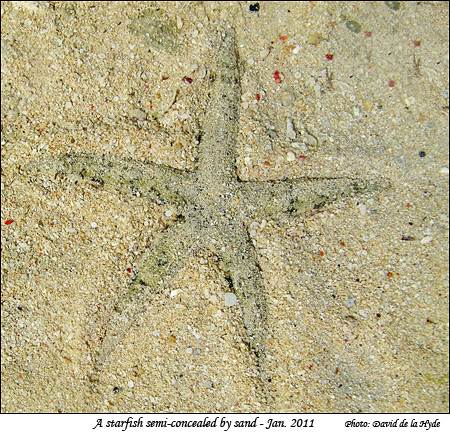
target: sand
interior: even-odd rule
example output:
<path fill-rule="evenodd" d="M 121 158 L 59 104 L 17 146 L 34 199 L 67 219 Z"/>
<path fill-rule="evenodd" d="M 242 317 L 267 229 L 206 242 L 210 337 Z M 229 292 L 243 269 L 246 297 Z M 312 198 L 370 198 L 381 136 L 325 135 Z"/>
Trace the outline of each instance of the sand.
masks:
<path fill-rule="evenodd" d="M 1 403 L 3 412 L 448 412 L 448 4 L 441 2 L 259 2 L 259 11 L 254 2 L 2 2 L 1 99 L 2 132 Z M 298 180 L 307 186 L 288 210 L 276 204 L 286 202 L 284 195 L 262 202 L 261 211 L 246 223 L 246 249 L 257 258 L 257 296 L 244 288 L 222 264 L 222 258 L 234 256 L 234 243 L 219 249 L 207 230 L 183 231 L 176 240 L 209 240 L 174 267 L 171 277 L 129 299 L 124 316 L 117 312 L 138 278 L 158 239 L 183 220 L 183 203 L 166 196 L 196 172 L 205 137 L 214 136 L 216 118 L 218 131 L 233 132 L 236 173 L 242 184 L 257 182 L 268 188 L 280 181 Z M 217 86 L 230 78 L 240 87 L 231 118 L 219 117 Z M 183 181 L 172 182 L 149 174 L 156 164 L 171 167 Z M 225 62 L 221 41 L 233 34 L 236 65 Z M 348 182 L 338 195 L 334 186 L 351 178 L 365 187 L 351 189 Z M 229 212 L 239 215 L 246 205 L 232 189 L 236 204 Z M 219 184 L 213 176 L 204 187 L 212 193 Z M 109 334 L 118 334 L 106 353 L 103 349 Z M 211 208 L 218 212 L 226 208 L 212 200 Z"/>

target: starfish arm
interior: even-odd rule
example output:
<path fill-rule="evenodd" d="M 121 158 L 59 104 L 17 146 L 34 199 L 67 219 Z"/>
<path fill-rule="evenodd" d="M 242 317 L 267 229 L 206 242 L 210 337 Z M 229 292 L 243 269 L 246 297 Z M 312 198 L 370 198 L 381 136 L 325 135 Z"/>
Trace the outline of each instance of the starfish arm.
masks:
<path fill-rule="evenodd" d="M 242 182 L 243 201 L 247 217 L 252 219 L 271 218 L 276 219 L 284 213 L 294 214 L 303 214 L 309 211 L 321 208 L 341 198 L 357 196 L 361 194 L 379 191 L 386 188 L 389 184 L 383 180 L 367 180 L 356 178 L 340 177 L 335 178 L 313 178 L 279 181 L 254 181 Z"/>
<path fill-rule="evenodd" d="M 137 275 L 126 294 L 117 302 L 112 315 L 108 322 L 96 359 L 96 366 L 97 372 L 106 363 L 115 346 L 123 339 L 129 329 L 146 309 L 146 306 L 153 295 L 161 291 L 185 264 L 189 258 L 191 248 L 188 225 L 184 223 L 175 225 L 160 233 L 154 240 L 143 258 Z"/>
<path fill-rule="evenodd" d="M 201 138 L 199 146 L 198 168 L 204 177 L 216 180 L 236 179 L 235 163 L 236 159 L 236 151 L 235 146 L 238 129 L 238 109 L 240 101 L 240 86 L 236 45 L 234 30 L 217 30 L 218 37 L 217 48 L 220 53 L 217 57 L 216 68 L 210 101 L 208 106 L 207 115 L 203 126 L 204 132 Z"/>
<path fill-rule="evenodd" d="M 108 190 L 117 191 L 121 193 L 130 192 L 143 195 L 154 201 L 165 203 L 184 204 L 182 186 L 183 177 L 188 174 L 171 167 L 149 163 L 84 154 L 71 154 L 63 155 L 58 158 L 40 159 L 38 163 L 30 163 L 26 168 L 27 172 L 38 179 L 43 176 L 48 180 L 50 176 L 66 178 L 73 180 L 83 180 L 102 187 Z"/>
<path fill-rule="evenodd" d="M 226 248 L 222 254 L 221 263 L 221 267 L 230 286 L 230 289 L 235 292 L 242 313 L 243 321 L 246 332 L 246 343 L 255 355 L 261 372 L 264 376 L 265 341 L 267 336 L 267 316 L 266 301 L 264 295 L 264 287 L 262 275 L 255 249 L 245 228 L 243 227 L 239 229 L 225 241 Z"/>

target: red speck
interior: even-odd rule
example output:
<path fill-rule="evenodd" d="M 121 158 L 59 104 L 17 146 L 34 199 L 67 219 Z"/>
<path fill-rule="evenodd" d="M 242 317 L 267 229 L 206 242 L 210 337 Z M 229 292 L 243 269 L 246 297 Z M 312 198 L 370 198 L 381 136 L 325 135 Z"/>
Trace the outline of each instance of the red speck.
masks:
<path fill-rule="evenodd" d="M 412 204 L 408 202 L 405 204 L 406 209 L 407 208 L 411 208 L 412 206 Z"/>
<path fill-rule="evenodd" d="M 372 37 L 372 32 L 370 31 L 366 31 L 365 33 L 364 31 L 364 36 L 368 38 L 371 37 Z"/>
<path fill-rule="evenodd" d="M 306 160 L 307 157 L 304 155 L 299 155 L 298 158 L 301 162 L 302 161 Z"/>
<path fill-rule="evenodd" d="M 271 162 L 267 160 L 266 159 L 263 163 L 263 164 L 265 167 L 269 167 L 271 166 Z"/>
<path fill-rule="evenodd" d="M 421 42 L 420 40 L 416 40 L 412 43 L 415 45 L 413 46 L 417 48 L 421 46 Z"/>
<path fill-rule="evenodd" d="M 11 225 L 14 221 L 13 219 L 8 219 L 4 221 L 4 224 L 7 225 Z"/>
<path fill-rule="evenodd" d="M 325 56 L 326 60 L 331 61 L 333 60 L 334 56 L 332 53 L 327 53 Z"/>
<path fill-rule="evenodd" d="M 325 253 L 322 249 L 321 251 L 320 249 L 319 254 L 321 257 L 325 256 Z"/>
<path fill-rule="evenodd" d="M 286 35 L 280 35 L 279 38 L 281 41 L 286 42 L 288 40 L 288 36 Z"/>
<path fill-rule="evenodd" d="M 386 275 L 389 279 L 393 277 L 393 274 L 390 270 Z"/>
<path fill-rule="evenodd" d="M 389 80 L 388 82 L 388 86 L 392 88 L 395 87 L 396 82 L 393 80 Z"/>
<path fill-rule="evenodd" d="M 261 95 L 258 93 L 257 92 L 255 96 L 256 100 L 256 101 L 260 101 L 261 99 Z"/>
<path fill-rule="evenodd" d="M 132 271 L 132 268 L 130 267 L 129 267 L 125 270 L 129 273 L 133 272 Z"/>
<path fill-rule="evenodd" d="M 273 75 L 274 79 L 277 84 L 280 84 L 281 82 L 282 81 L 280 72 L 277 70 L 275 70 Z"/>
<path fill-rule="evenodd" d="M 186 76 L 184 76 L 182 80 L 184 80 L 182 81 L 188 84 L 191 84 L 193 81 L 194 80 L 190 77 Z"/>

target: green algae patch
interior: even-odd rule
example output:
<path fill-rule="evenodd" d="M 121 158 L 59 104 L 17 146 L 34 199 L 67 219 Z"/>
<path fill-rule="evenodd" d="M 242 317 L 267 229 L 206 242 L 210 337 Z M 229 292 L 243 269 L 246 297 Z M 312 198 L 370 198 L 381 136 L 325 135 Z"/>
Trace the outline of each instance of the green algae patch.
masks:
<path fill-rule="evenodd" d="M 130 31 L 135 34 L 144 37 L 151 47 L 161 51 L 165 51 L 169 53 L 174 53 L 178 51 L 181 45 L 181 37 L 180 32 L 177 26 L 176 20 L 168 16 L 158 9 L 154 8 L 148 8 L 128 26 Z"/>
<path fill-rule="evenodd" d="M 354 33 L 360 33 L 361 31 L 361 24 L 358 22 L 354 20 L 350 20 L 346 21 L 346 28 Z"/>
<path fill-rule="evenodd" d="M 391 9 L 395 11 L 399 10 L 400 8 L 400 2 L 398 1 L 385 1 L 386 6 L 387 6 Z"/>
<path fill-rule="evenodd" d="M 441 375 L 437 375 L 426 373 L 428 374 L 424 374 L 424 378 L 426 381 L 435 385 L 442 386 L 448 385 L 449 378 L 448 374 Z"/>

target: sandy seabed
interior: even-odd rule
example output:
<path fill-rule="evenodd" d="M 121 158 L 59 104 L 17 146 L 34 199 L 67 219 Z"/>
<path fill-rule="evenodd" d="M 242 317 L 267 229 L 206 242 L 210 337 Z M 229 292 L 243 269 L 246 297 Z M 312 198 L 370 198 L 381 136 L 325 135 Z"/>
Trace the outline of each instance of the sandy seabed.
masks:
<path fill-rule="evenodd" d="M 1 276 L 1 412 L 448 412 L 448 2 L 1 2 L 2 247 Z M 276 185 L 277 181 L 302 179 L 308 187 L 285 212 L 248 221 L 246 242 L 256 258 L 261 282 L 254 294 L 222 267 L 221 256 L 232 257 L 234 245 L 216 248 L 208 230 L 182 233 L 177 240 L 207 239 L 209 248 L 195 250 L 167 281 L 137 295 L 118 313 L 148 258 L 166 252 L 153 249 L 154 241 L 184 218 L 177 204 L 164 199 L 178 184 L 161 177 L 154 184 L 145 167 L 168 166 L 187 179 L 196 169 L 204 143 L 212 143 L 214 120 L 232 139 L 236 174 L 242 182 Z M 240 93 L 231 108 L 236 118 L 217 115 L 221 98 L 218 86 L 229 78 L 229 70 Z M 221 41 L 232 35 L 235 46 L 232 63 L 227 63 Z M 353 179 L 367 187 L 354 189 L 345 183 L 338 195 L 334 189 L 337 182 Z M 211 177 L 206 190 L 220 195 L 220 182 Z M 236 216 L 245 205 L 236 195 Z M 287 202 L 275 195 L 267 205 Z M 156 275 L 166 266 L 164 260 L 153 270 Z M 211 209 L 220 214 L 222 207 L 212 201 Z"/>

